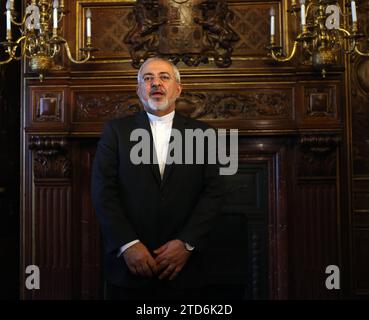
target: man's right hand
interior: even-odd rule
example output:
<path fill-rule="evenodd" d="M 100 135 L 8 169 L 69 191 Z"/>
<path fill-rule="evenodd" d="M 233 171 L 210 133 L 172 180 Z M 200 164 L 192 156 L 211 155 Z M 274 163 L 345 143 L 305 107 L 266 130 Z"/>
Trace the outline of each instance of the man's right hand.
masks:
<path fill-rule="evenodd" d="M 140 241 L 127 249 L 123 252 L 123 256 L 127 265 L 129 269 L 133 274 L 138 275 L 145 277 L 151 277 L 157 274 L 157 267 L 155 261 L 148 250 L 145 245 L 143 245 Z"/>

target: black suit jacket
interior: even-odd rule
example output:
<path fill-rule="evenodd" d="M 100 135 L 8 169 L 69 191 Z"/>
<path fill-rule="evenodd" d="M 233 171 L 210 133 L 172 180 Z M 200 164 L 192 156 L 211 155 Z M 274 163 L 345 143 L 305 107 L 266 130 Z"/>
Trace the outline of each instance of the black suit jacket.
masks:
<path fill-rule="evenodd" d="M 126 265 L 123 257 L 117 258 L 117 252 L 121 246 L 137 238 L 148 248 L 154 257 L 153 251 L 171 239 L 179 239 L 189 243 L 196 248 L 176 279 L 169 282 L 175 287 L 196 287 L 206 283 L 206 265 L 202 258 L 202 253 L 207 245 L 207 236 L 220 212 L 224 184 L 217 164 L 178 164 L 166 165 L 163 178 L 161 179 L 158 164 L 144 164 L 134 165 L 130 160 L 130 150 L 138 142 L 130 141 L 130 134 L 134 129 L 141 128 L 149 130 L 151 143 L 151 155 L 155 153 L 149 120 L 145 111 L 128 117 L 109 121 L 106 125 L 98 145 L 93 167 L 92 182 L 92 200 L 101 228 L 106 250 L 104 258 L 106 280 L 111 284 L 128 287 L 140 287 L 152 279 L 133 275 Z M 184 135 L 184 129 L 198 129 L 204 130 L 211 128 L 204 123 L 181 116 L 176 111 L 172 125 Z"/>

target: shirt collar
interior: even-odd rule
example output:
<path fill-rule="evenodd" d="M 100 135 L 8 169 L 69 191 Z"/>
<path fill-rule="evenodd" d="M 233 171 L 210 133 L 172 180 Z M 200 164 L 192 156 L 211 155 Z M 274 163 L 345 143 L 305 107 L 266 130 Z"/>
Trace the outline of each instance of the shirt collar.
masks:
<path fill-rule="evenodd" d="M 153 115 L 153 114 L 147 112 L 147 114 L 149 118 L 150 122 L 158 122 L 163 123 L 167 123 L 172 122 L 175 114 L 175 110 L 174 110 L 168 114 L 161 117 Z"/>

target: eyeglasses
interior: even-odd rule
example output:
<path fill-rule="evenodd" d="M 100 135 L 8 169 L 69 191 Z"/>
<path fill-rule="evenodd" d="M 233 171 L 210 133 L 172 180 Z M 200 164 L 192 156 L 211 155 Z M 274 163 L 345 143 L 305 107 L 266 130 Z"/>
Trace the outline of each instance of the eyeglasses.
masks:
<path fill-rule="evenodd" d="M 162 83 L 166 83 L 170 81 L 173 78 L 168 74 L 161 74 L 158 76 L 148 75 L 144 75 L 142 79 L 142 83 L 143 82 L 146 84 L 150 84 L 155 80 L 153 79 L 158 78 Z"/>

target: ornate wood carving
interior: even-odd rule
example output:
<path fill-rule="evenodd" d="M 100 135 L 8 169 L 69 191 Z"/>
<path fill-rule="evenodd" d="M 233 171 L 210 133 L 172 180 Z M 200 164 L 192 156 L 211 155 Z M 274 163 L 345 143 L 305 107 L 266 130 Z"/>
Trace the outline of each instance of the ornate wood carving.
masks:
<path fill-rule="evenodd" d="M 131 114 L 140 110 L 139 100 L 136 93 L 114 92 L 101 92 L 97 93 L 87 92 L 77 92 L 74 97 L 74 122 L 80 122 L 103 121 L 111 118 L 125 116 Z"/>
<path fill-rule="evenodd" d="M 240 251 L 249 254 L 243 264 L 229 266 L 248 274 L 242 279 L 248 283 L 250 295 L 264 297 L 262 288 L 266 287 L 272 299 L 311 298 L 339 294 L 325 289 L 324 267 L 330 264 L 340 264 L 336 256 L 345 257 L 344 233 L 353 230 L 343 230 L 342 236 L 336 232 L 349 219 L 345 202 L 346 174 L 335 170 L 350 166 L 345 161 L 349 147 L 339 150 L 335 138 L 349 131 L 349 125 L 342 131 L 347 112 L 343 112 L 344 94 L 344 75 L 339 69 L 325 79 L 317 78 L 306 68 L 300 68 L 295 64 L 270 64 L 264 47 L 269 41 L 269 7 L 276 8 L 277 33 L 284 36 L 278 40 L 287 54 L 291 35 L 298 25 L 292 20 L 284 21 L 286 1 L 271 3 L 239 1 L 227 1 L 229 14 L 220 11 L 222 1 L 172 1 L 166 13 L 159 10 L 165 1 L 107 1 L 74 1 L 66 2 L 71 13 L 65 36 L 71 41 L 73 53 L 83 46 L 85 35 L 83 13 L 91 6 L 93 18 L 93 41 L 99 49 L 95 60 L 82 65 L 64 64 L 65 70 L 50 74 L 42 85 L 27 74 L 23 75 L 24 95 L 22 109 L 26 115 L 22 120 L 23 135 L 22 144 L 22 188 L 25 198 L 22 204 L 22 240 L 21 269 L 32 263 L 41 265 L 41 288 L 36 294 L 45 298 L 99 298 L 102 294 L 100 235 L 90 199 L 90 173 L 92 160 L 102 122 L 110 118 L 123 116 L 141 109 L 134 90 L 135 85 L 134 70 L 129 66 L 131 52 L 136 55 L 137 66 L 146 55 L 156 54 L 156 48 L 164 48 L 161 54 L 186 63 L 180 64 L 185 90 L 178 102 L 178 110 L 221 127 L 240 128 L 240 160 L 250 163 L 267 163 L 267 194 L 255 195 L 256 190 L 241 171 L 235 177 L 239 182 L 232 199 L 230 212 L 243 210 L 229 229 L 220 224 L 220 230 L 227 230 L 232 236 L 255 217 L 241 217 L 243 211 L 249 210 L 254 201 L 267 206 L 268 220 L 253 226 L 267 228 L 267 245 L 256 229 L 242 233 L 241 241 L 215 236 L 218 242 L 228 241 L 238 258 Z M 353 127 L 355 174 L 369 173 L 368 134 L 368 99 L 365 86 L 366 70 L 359 75 L 362 82 L 353 98 Z M 187 68 L 184 64 L 195 65 L 217 55 L 232 55 L 232 67 L 222 71 L 212 65 Z M 191 9 L 195 16 L 176 25 L 176 8 L 185 8 L 190 3 L 199 5 Z M 298 138 L 302 133 L 321 131 L 329 133 L 329 137 L 316 134 Z M 366 210 L 364 192 L 355 208 Z M 53 100 L 61 92 L 64 100 L 58 114 L 58 101 Z M 22 287 L 22 296 L 31 298 L 34 294 Z M 135 3 L 144 5 L 144 11 L 133 11 Z M 231 30 L 236 30 L 240 40 L 232 41 Z M 45 100 L 37 107 L 35 92 Z M 344 272 L 342 283 L 349 284 L 348 273 Z M 355 270 L 366 263 L 358 260 Z M 227 63 L 227 59 L 218 59 L 218 64 Z M 360 246 L 365 246 L 365 239 L 360 237 Z M 123 42 L 129 35 L 131 44 Z M 234 243 L 242 243 L 242 247 L 234 247 Z M 225 21 L 216 20 L 223 15 Z"/>
<path fill-rule="evenodd" d="M 340 138 L 336 136 L 303 135 L 299 140 L 300 148 L 298 156 L 298 177 L 316 176 L 314 177 L 322 176 L 324 177 L 336 175 L 336 165 L 337 157 L 336 150 L 337 146 L 340 141 Z"/>
<path fill-rule="evenodd" d="M 263 119 L 267 118 L 280 119 L 288 119 L 292 118 L 292 95 L 291 91 L 273 90 L 244 90 L 241 92 L 230 93 L 218 92 L 194 92 L 196 93 L 184 92 L 177 102 L 177 106 L 178 110 L 182 110 L 193 118 L 204 119 L 230 120 L 237 119 Z"/>
<path fill-rule="evenodd" d="M 308 117 L 331 117 L 335 115 L 336 111 L 336 96 L 335 87 L 334 86 L 330 87 L 319 87 L 310 88 L 312 87 L 305 88 L 305 108 L 306 108 L 305 112 Z"/>
<path fill-rule="evenodd" d="M 273 119 L 292 119 L 293 109 L 292 90 L 257 89 L 253 90 L 248 89 L 241 92 L 237 91 L 232 92 L 206 91 L 197 92 L 185 91 L 177 101 L 177 110 L 193 118 L 218 120 Z M 74 96 L 74 122 L 86 122 L 103 121 L 111 118 L 125 116 L 141 110 L 139 101 L 135 93 L 119 92 L 77 92 Z"/>
<path fill-rule="evenodd" d="M 239 37 L 229 24 L 233 14 L 228 8 L 227 1 L 223 0 L 138 0 L 134 8 L 135 24 L 125 37 L 124 41 L 129 47 L 130 54 L 132 58 L 132 65 L 136 68 L 148 57 L 154 55 L 165 55 L 176 63 L 181 60 L 189 66 L 198 66 L 201 62 L 207 63 L 209 57 L 213 57 L 216 65 L 220 67 L 227 67 L 231 65 L 231 56 L 233 49 L 233 43 L 238 41 Z"/>
<path fill-rule="evenodd" d="M 64 123 L 64 106 L 65 88 L 57 87 L 59 88 L 51 87 L 42 87 L 38 86 L 31 89 L 32 104 L 32 108 L 29 109 L 29 116 L 30 126 L 39 127 L 43 127 L 49 125 L 49 122 L 54 127 L 62 127 Z"/>
<path fill-rule="evenodd" d="M 304 147 L 307 147 L 311 151 L 318 154 L 329 152 L 335 148 L 341 140 L 338 136 L 326 135 L 302 135 L 299 140 L 299 144 Z"/>
<path fill-rule="evenodd" d="M 36 100 L 37 101 L 35 118 L 36 121 L 43 121 L 58 122 L 61 120 L 62 104 L 62 93 L 36 93 Z"/>
<path fill-rule="evenodd" d="M 35 178 L 39 179 L 46 178 L 68 178 L 70 175 L 71 167 L 71 163 L 69 158 L 67 154 L 67 142 L 65 138 L 56 136 L 31 136 L 29 140 L 29 149 L 35 151 L 34 164 L 34 172 Z"/>

